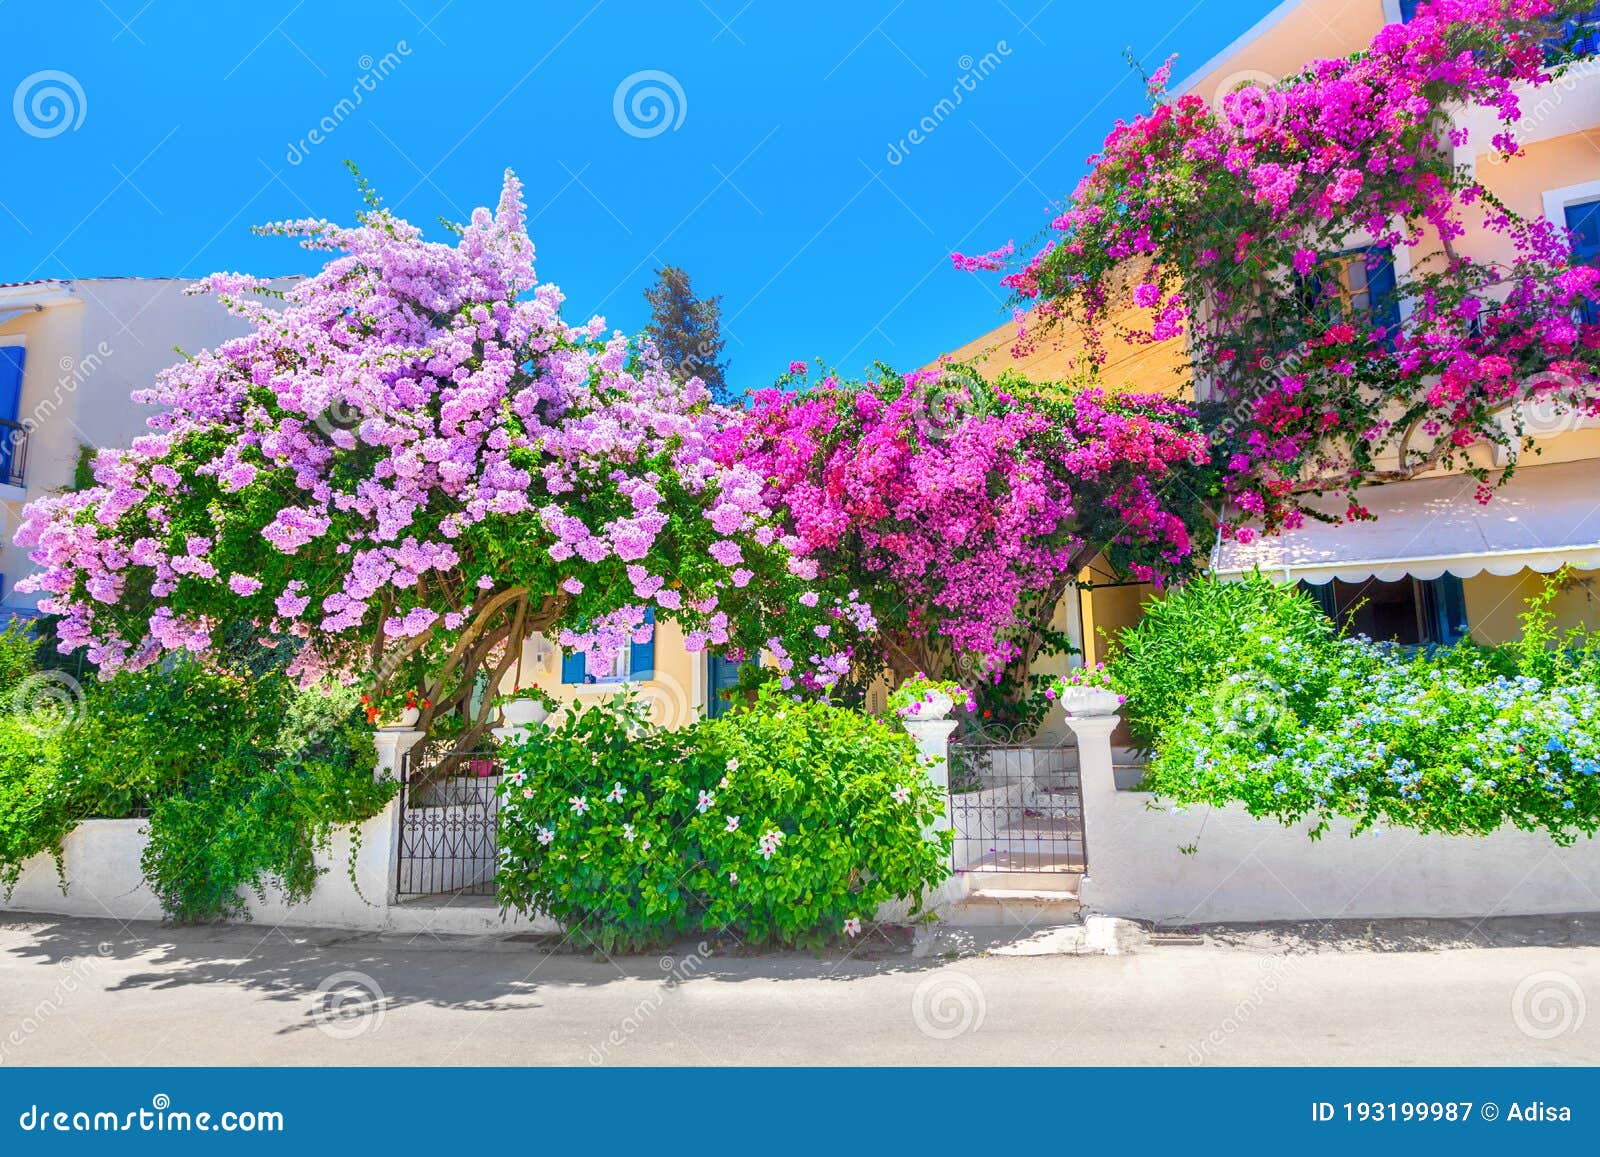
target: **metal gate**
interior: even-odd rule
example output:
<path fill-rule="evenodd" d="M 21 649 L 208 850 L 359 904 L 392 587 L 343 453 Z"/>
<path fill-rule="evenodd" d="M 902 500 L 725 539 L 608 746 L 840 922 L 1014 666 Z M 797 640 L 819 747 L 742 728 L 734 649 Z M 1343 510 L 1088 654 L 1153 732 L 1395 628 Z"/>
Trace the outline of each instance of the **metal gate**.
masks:
<path fill-rule="evenodd" d="M 496 755 L 491 751 L 458 752 L 443 743 L 419 745 L 408 752 L 403 762 L 400 795 L 400 837 L 397 864 L 397 896 L 408 897 L 443 894 L 494 895 L 497 859 L 497 833 L 500 779 Z"/>
<path fill-rule="evenodd" d="M 1081 789 L 1075 746 L 957 742 L 949 747 L 950 815 L 955 834 L 952 863 L 959 872 L 1084 873 L 1087 863 Z"/>

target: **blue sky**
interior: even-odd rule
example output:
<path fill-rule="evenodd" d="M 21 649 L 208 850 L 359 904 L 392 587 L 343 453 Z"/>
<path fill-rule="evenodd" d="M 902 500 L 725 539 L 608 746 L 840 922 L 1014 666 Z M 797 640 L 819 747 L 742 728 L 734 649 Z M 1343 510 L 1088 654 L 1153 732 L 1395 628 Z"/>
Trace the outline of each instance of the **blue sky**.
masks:
<path fill-rule="evenodd" d="M 0 187 L 0 281 L 123 274 L 197 276 L 222 268 L 265 274 L 311 271 L 313 260 L 287 240 L 253 238 L 248 225 L 295 215 L 348 218 L 359 203 L 342 161 L 353 159 L 391 205 L 419 224 L 462 217 L 494 198 L 507 165 L 525 180 L 541 278 L 563 286 L 571 319 L 597 312 L 625 331 L 645 322 L 641 293 L 661 261 L 685 265 L 701 293 L 722 293 L 734 385 L 764 385 L 793 358 L 821 357 L 854 372 L 878 358 L 910 369 L 1002 322 L 1002 294 L 991 277 L 956 273 L 946 256 L 1033 238 L 1115 119 L 1139 111 L 1144 94 L 1121 56 L 1127 47 L 1150 69 L 1178 51 L 1180 77 L 1224 46 L 1270 8 L 1269 0 L 1148 0 L 1140 6 L 1035 0 L 860 0 L 854 3 L 721 0 L 499 4 L 413 0 L 181 4 L 173 0 L 0 0 L 7 45 L 0 94 L 13 94 L 12 116 L 0 119 L 7 159 Z M 68 123 L 34 111 L 28 98 L 54 86 L 75 106 Z M 665 122 L 647 93 L 636 116 L 630 97 L 652 87 L 673 106 Z M 935 126 L 916 144 L 910 134 L 926 116 Z"/>

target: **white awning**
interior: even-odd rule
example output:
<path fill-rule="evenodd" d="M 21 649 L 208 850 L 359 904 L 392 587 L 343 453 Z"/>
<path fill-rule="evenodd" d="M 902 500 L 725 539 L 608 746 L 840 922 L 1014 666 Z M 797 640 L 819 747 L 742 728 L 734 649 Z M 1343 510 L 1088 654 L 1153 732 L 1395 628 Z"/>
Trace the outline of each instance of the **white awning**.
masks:
<path fill-rule="evenodd" d="M 1448 573 L 1464 578 L 1484 572 L 1509 576 L 1525 568 L 1548 574 L 1568 564 L 1581 569 L 1600 569 L 1600 459 L 1550 465 L 1524 466 L 1483 505 L 1475 500 L 1476 481 L 1469 476 L 1430 478 L 1360 488 L 1357 499 L 1377 520 L 1328 524 L 1308 519 L 1301 528 L 1245 543 L 1220 541 L 1213 555 L 1213 569 L 1220 577 L 1237 576 L 1258 569 L 1269 576 L 1321 584 L 1331 581 L 1395 580 L 1410 576 L 1429 580 Z M 1327 496 L 1309 504 L 1339 518 L 1348 505 L 1343 497 Z"/>

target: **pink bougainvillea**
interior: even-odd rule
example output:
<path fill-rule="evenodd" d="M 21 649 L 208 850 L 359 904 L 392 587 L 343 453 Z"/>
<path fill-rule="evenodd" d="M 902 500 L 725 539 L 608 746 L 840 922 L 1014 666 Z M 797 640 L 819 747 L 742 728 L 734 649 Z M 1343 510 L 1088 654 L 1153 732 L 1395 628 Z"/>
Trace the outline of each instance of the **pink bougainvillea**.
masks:
<path fill-rule="evenodd" d="M 940 373 L 884 374 L 864 384 L 826 383 L 802 393 L 773 390 L 757 393 L 744 424 L 719 436 L 722 460 L 742 463 L 767 479 L 766 499 L 783 514 L 785 546 L 829 575 L 850 576 L 887 634 L 885 661 L 907 669 L 977 668 L 994 675 L 1014 661 L 1031 657 L 1042 613 L 1047 621 L 1064 587 L 1095 554 L 1109 550 L 1143 578 L 1184 567 L 1193 548 L 1183 515 L 1188 487 L 1176 485 L 1178 467 L 1205 462 L 1206 448 L 1187 407 L 1166 399 L 1037 389 L 1016 378 L 992 388 L 970 372 L 955 367 Z"/>
<path fill-rule="evenodd" d="M 1490 441 L 1514 452 L 1523 448 L 1529 406 L 1578 417 L 1600 414 L 1600 327 L 1593 323 L 1600 271 L 1573 261 L 1567 236 L 1539 215 L 1513 213 L 1454 158 L 1463 145 L 1501 160 L 1518 152 L 1514 129 L 1529 89 L 1538 94 L 1572 58 L 1566 43 L 1593 5 L 1570 0 L 1435 0 L 1407 23 L 1386 25 L 1366 51 L 1345 59 L 1317 60 L 1275 86 L 1220 93 L 1212 105 L 1190 93 L 1172 100 L 1155 83 L 1153 111 L 1114 127 L 1039 251 L 1002 279 L 1033 312 L 1030 340 L 1065 320 L 1087 331 L 1091 362 L 1105 358 L 1115 317 L 1148 317 L 1114 335 L 1135 342 L 1186 336 L 1235 514 L 1223 522 L 1229 533 L 1243 516 L 1274 528 L 1303 518 L 1300 495 L 1404 477 L 1451 463 L 1495 481 L 1466 448 Z M 1486 109 L 1502 124 L 1491 140 L 1469 140 L 1462 113 Z M 1495 237 L 1495 258 L 1467 256 L 1458 245 L 1472 228 Z M 1407 253 L 1410 273 L 1394 281 L 1392 259 Z"/>
<path fill-rule="evenodd" d="M 270 227 L 331 255 L 324 269 L 273 300 L 253 278 L 220 274 L 196 286 L 254 324 L 251 332 L 166 370 L 145 397 L 163 408 L 129 450 L 102 450 L 93 461 L 94 486 L 31 503 L 17 538 L 42 569 L 24 583 L 58 619 L 62 650 L 84 649 L 104 673 L 143 667 L 172 651 L 208 652 L 233 625 L 286 643 L 291 670 L 309 680 L 328 674 L 423 699 L 434 712 L 469 700 L 477 671 L 507 672 L 534 629 L 603 660 L 649 635 L 650 613 L 680 621 L 690 647 L 759 648 L 768 637 L 787 641 L 812 686 L 831 686 L 851 642 L 845 629 L 873 624 L 798 603 L 814 574 L 784 546 L 762 475 L 710 451 L 734 413 L 712 405 L 700 381 L 673 382 L 651 349 L 606 331 L 599 317 L 577 326 L 561 320 L 562 292 L 536 279 L 519 186 L 509 174 L 496 212 L 478 209 L 454 245 L 425 241 L 418 230 L 373 204 L 354 228 L 303 220 Z M 840 624 L 825 643 L 812 627 Z"/>

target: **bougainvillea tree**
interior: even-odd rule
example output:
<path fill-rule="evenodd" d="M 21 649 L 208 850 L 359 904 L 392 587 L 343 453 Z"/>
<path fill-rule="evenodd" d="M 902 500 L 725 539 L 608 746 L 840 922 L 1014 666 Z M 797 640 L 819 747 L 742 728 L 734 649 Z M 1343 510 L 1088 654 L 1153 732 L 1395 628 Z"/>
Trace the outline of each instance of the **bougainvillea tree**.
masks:
<path fill-rule="evenodd" d="M 1464 145 L 1498 163 L 1518 153 L 1514 126 L 1526 100 L 1571 63 L 1576 22 L 1593 4 L 1551 0 L 1435 0 L 1407 23 L 1386 25 L 1367 50 L 1347 59 L 1318 60 L 1275 85 L 1222 92 L 1211 105 L 1192 93 L 1168 100 L 1163 90 L 1171 61 L 1152 80 L 1153 111 L 1114 128 L 1051 228 L 1053 237 L 1004 280 L 1031 311 L 1023 341 L 1034 341 L 1063 321 L 1088 330 L 1092 362 L 1112 336 L 1141 343 L 1186 336 L 1233 508 L 1271 529 L 1302 521 L 1308 493 L 1352 493 L 1359 483 L 1407 478 L 1440 465 L 1475 473 L 1483 501 L 1511 467 L 1494 472 L 1467 448 L 1488 443 L 1523 451 L 1535 408 L 1563 416 L 1600 414 L 1600 329 L 1587 306 L 1600 298 L 1600 271 L 1574 261 L 1567 236 L 1542 217 L 1513 213 L 1453 152 Z M 1492 140 L 1470 140 L 1464 124 L 1479 109 L 1500 126 Z M 956 256 L 959 268 L 999 268 L 1010 254 L 1001 250 L 977 258 Z M 1402 254 L 1410 270 L 1391 291 L 1387 269 Z M 1115 326 L 1131 305 L 1146 324 Z M 1366 517 L 1352 499 L 1348 517 Z"/>
<path fill-rule="evenodd" d="M 496 212 L 480 208 L 453 244 L 431 242 L 370 199 L 355 228 L 306 219 L 267 228 L 334 254 L 320 273 L 291 287 L 273 308 L 256 278 L 218 274 L 199 285 L 252 324 L 251 332 L 165 371 L 146 399 L 165 408 L 129 450 L 98 453 L 92 487 L 31 503 L 18 537 L 43 569 L 27 581 L 59 619 L 61 649 L 84 648 L 103 673 L 143 667 L 172 652 L 208 653 L 231 624 L 243 623 L 292 654 L 288 670 L 308 681 L 329 676 L 370 686 L 373 717 L 415 700 L 425 729 L 437 715 L 476 701 L 473 728 L 489 724 L 490 696 L 536 630 L 605 661 L 649 629 L 648 616 L 679 621 L 691 647 L 757 648 L 774 641 L 815 687 L 829 687 L 847 665 L 848 631 L 872 626 L 867 608 L 815 597 L 816 562 L 794 557 L 776 525 L 760 474 L 710 453 L 730 413 L 713 406 L 700 382 L 674 383 L 650 348 L 604 332 L 602 320 L 567 325 L 556 286 L 536 283 L 519 186 L 509 174 Z"/>
<path fill-rule="evenodd" d="M 1185 569 L 1193 549 L 1188 527 L 1202 486 L 1194 475 L 1207 460 L 1205 442 L 1188 407 L 1167 398 L 1033 385 L 1012 374 L 992 386 L 964 366 L 899 375 L 883 367 L 865 383 L 827 377 L 807 390 L 792 389 L 807 367 L 797 362 L 783 387 L 758 393 L 743 425 L 720 436 L 723 460 L 742 463 L 767 479 L 769 502 L 783 513 L 798 554 L 835 579 L 851 581 L 880 627 L 876 650 L 857 653 L 859 673 L 871 676 L 875 662 L 903 677 L 917 671 L 997 684 L 1009 674 L 1012 691 L 1051 636 L 1049 624 L 1061 596 L 1087 563 L 1102 552 L 1140 579 L 1156 579 Z"/>

